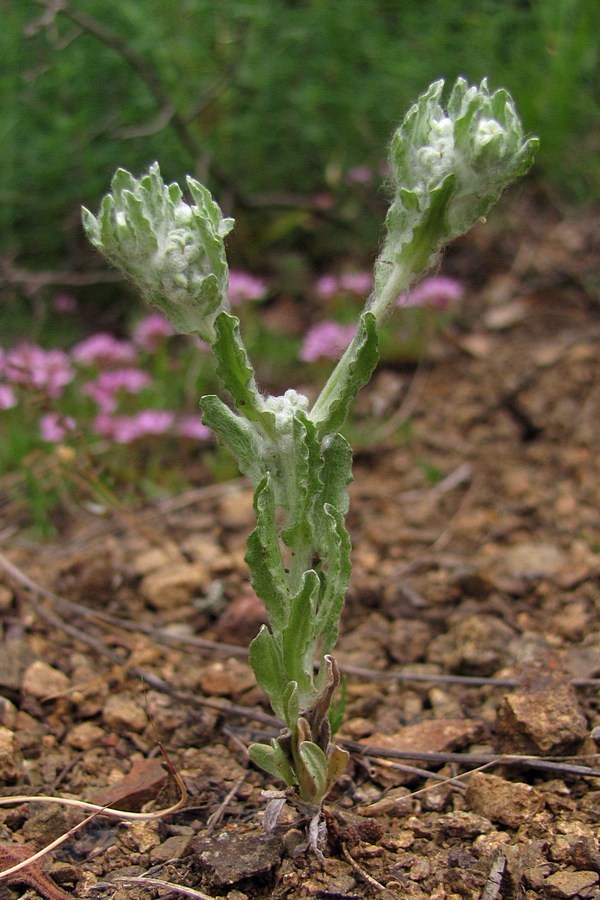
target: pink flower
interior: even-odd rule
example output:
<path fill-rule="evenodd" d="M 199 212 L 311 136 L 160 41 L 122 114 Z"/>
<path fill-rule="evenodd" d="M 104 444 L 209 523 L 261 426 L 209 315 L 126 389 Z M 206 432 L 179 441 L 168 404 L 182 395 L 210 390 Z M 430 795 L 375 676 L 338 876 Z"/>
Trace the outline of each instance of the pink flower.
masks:
<path fill-rule="evenodd" d="M 242 271 L 231 270 L 229 273 L 229 298 L 232 305 L 236 305 L 247 300 L 255 300 L 260 299 L 266 295 L 268 288 L 264 281 L 246 272 Z"/>
<path fill-rule="evenodd" d="M 4 367 L 6 377 L 12 382 L 36 389 L 45 391 L 50 397 L 55 398 L 61 395 L 65 386 L 73 380 L 75 374 L 69 363 L 67 355 L 62 351 L 58 349 L 45 350 L 37 345 L 29 344 L 22 344 L 6 353 Z"/>
<path fill-rule="evenodd" d="M 328 274 L 320 277 L 316 284 L 316 291 L 322 299 L 329 299 L 334 296 L 339 290 L 339 283 L 336 277 Z"/>
<path fill-rule="evenodd" d="M 339 293 L 349 293 L 359 295 L 363 295 L 369 293 L 372 287 L 372 277 L 369 272 L 353 272 L 343 273 L 339 276 L 327 274 L 318 279 L 316 286 L 317 292 L 322 299 L 327 300 Z"/>
<path fill-rule="evenodd" d="M 463 296 L 464 290 L 460 281 L 447 276 L 431 276 L 423 281 L 407 293 L 402 295 L 398 301 L 398 306 L 420 306 L 427 305 L 439 310 L 444 310 Z"/>
<path fill-rule="evenodd" d="M 133 330 L 133 341 L 135 345 L 148 352 L 154 352 L 161 344 L 165 338 L 174 334 L 174 330 L 170 323 L 159 313 L 153 313 L 138 321 Z"/>
<path fill-rule="evenodd" d="M 145 410 L 130 416 L 111 416 L 105 413 L 100 413 L 94 421 L 93 428 L 97 433 L 118 443 L 128 444 L 142 437 L 163 434 L 171 430 L 174 424 L 174 415 L 171 411 L 151 410 Z"/>
<path fill-rule="evenodd" d="M 181 417 L 177 425 L 177 432 L 184 437 L 202 440 L 208 440 L 212 435 L 212 431 L 204 424 L 199 416 L 190 416 Z"/>
<path fill-rule="evenodd" d="M 337 359 L 346 348 L 352 339 L 356 331 L 356 325 L 342 325 L 333 321 L 327 321 L 314 326 L 308 331 L 299 355 L 300 360 L 311 362 L 321 358 L 332 358 Z"/>
<path fill-rule="evenodd" d="M 362 184 L 366 185 L 371 183 L 374 177 L 373 172 L 367 165 L 358 165 L 349 169 L 346 174 L 346 179 L 347 183 Z"/>
<path fill-rule="evenodd" d="M 40 433 L 43 441 L 55 443 L 64 439 L 69 432 L 73 431 L 76 425 L 75 420 L 68 416 L 64 416 L 58 413 L 51 412 L 42 416 L 39 421 Z"/>
<path fill-rule="evenodd" d="M 118 369 L 101 372 L 96 380 L 85 384 L 82 389 L 83 394 L 92 397 L 101 411 L 109 413 L 114 411 L 117 406 L 117 395 L 120 390 L 129 393 L 138 393 L 152 382 L 148 373 L 138 369 Z"/>
<path fill-rule="evenodd" d="M 137 358 L 134 346 L 130 343 L 116 338 L 109 333 L 99 332 L 83 340 L 74 347 L 71 352 L 72 359 L 83 365 L 107 365 L 134 364 Z"/>
<path fill-rule="evenodd" d="M 0 410 L 4 410 L 12 408 L 17 405 L 17 398 L 12 388 L 8 385 L 0 384 Z"/>
<path fill-rule="evenodd" d="M 345 291 L 359 295 L 367 294 L 371 291 L 372 285 L 372 275 L 368 272 L 355 272 L 342 274 L 339 279 L 340 288 Z"/>
<path fill-rule="evenodd" d="M 77 308 L 77 301 L 74 296 L 66 293 L 60 293 L 55 295 L 52 301 L 52 307 L 56 312 L 65 313 L 75 312 Z"/>

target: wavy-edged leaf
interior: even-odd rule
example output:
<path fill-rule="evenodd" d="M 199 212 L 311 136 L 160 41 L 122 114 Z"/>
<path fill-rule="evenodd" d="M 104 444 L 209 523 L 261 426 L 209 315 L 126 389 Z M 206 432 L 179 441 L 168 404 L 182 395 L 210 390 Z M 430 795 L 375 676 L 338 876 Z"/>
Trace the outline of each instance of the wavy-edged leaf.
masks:
<path fill-rule="evenodd" d="M 261 418 L 262 399 L 256 386 L 254 372 L 241 339 L 238 318 L 222 311 L 217 317 L 214 324 L 216 337 L 212 347 L 218 362 L 218 373 L 224 385 L 231 395 L 239 411 L 248 419 L 256 421 Z"/>
<path fill-rule="evenodd" d="M 378 342 L 375 316 L 366 310 L 361 316 L 356 334 L 323 390 L 310 415 L 317 426 L 319 433 L 323 435 L 338 431 L 346 417 L 348 409 L 361 387 L 369 381 L 378 359 Z"/>
<path fill-rule="evenodd" d="M 257 526 L 248 539 L 247 550 L 245 558 L 250 570 L 252 584 L 257 594 L 264 602 L 274 631 L 278 633 L 287 625 L 290 600 L 288 582 L 277 536 L 276 509 L 270 474 L 266 474 L 258 486 L 254 496 L 254 507 Z"/>
<path fill-rule="evenodd" d="M 269 697 L 273 709 L 280 718 L 285 719 L 285 711 L 283 701 L 283 696 L 288 683 L 287 674 L 280 650 L 272 634 L 264 624 L 258 634 L 250 643 L 248 656 L 250 664 L 254 672 L 257 682 Z"/>
<path fill-rule="evenodd" d="M 326 583 L 320 599 L 317 614 L 317 630 L 321 639 L 322 653 L 329 654 L 337 641 L 340 617 L 351 572 L 351 562 L 350 557 L 351 545 L 349 536 L 344 524 L 343 518 L 336 508 L 328 504 L 324 508 L 323 522 L 326 523 L 326 529 L 322 535 L 326 550 L 328 565 Z"/>
<path fill-rule="evenodd" d="M 250 478 L 255 485 L 263 476 L 261 450 L 256 434 L 250 425 L 240 416 L 235 413 L 215 395 L 207 395 L 201 398 L 200 405 L 204 424 L 213 430 L 219 441 L 234 455 L 242 472 Z"/>
<path fill-rule="evenodd" d="M 289 679 L 298 683 L 298 701 L 301 710 L 309 703 L 314 693 L 313 678 L 313 661 L 318 634 L 316 628 L 316 610 L 320 584 L 319 577 L 313 569 L 304 573 L 300 591 L 291 599 L 288 623 L 282 633 L 282 651 Z"/>
<path fill-rule="evenodd" d="M 352 480 L 352 450 L 349 444 L 341 434 L 335 432 L 328 440 L 323 452 L 323 463 L 321 472 L 322 488 L 321 498 L 323 504 L 328 504 L 336 508 L 344 518 L 347 514 L 349 506 L 348 486 Z"/>

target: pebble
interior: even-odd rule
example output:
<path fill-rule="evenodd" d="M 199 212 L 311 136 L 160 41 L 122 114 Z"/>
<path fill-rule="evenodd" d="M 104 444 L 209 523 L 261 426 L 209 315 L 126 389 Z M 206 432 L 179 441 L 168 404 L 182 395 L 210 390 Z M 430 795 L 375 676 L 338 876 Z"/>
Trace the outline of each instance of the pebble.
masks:
<path fill-rule="evenodd" d="M 130 698 L 119 694 L 115 694 L 110 696 L 104 705 L 102 713 L 104 722 L 109 728 L 118 732 L 123 731 L 128 731 L 139 732 L 143 731 L 147 724 L 147 717 L 142 707 Z"/>
<path fill-rule="evenodd" d="M 525 686 L 505 696 L 498 708 L 496 726 L 501 751 L 513 753 L 537 753 L 542 755 L 566 753 L 574 749 L 588 734 L 587 722 L 580 708 L 577 695 L 573 687 L 562 675 L 547 668 L 530 670 Z"/>
<path fill-rule="evenodd" d="M 6 784 L 15 782 L 20 775 L 22 761 L 17 749 L 14 732 L 0 725 L 0 784 Z"/>
<path fill-rule="evenodd" d="M 591 871 L 579 871 L 575 872 L 563 871 L 559 871 L 548 876 L 545 880 L 546 885 L 552 892 L 553 896 L 561 898 L 567 898 L 576 897 L 582 891 L 594 887 L 600 879 L 598 873 Z"/>
<path fill-rule="evenodd" d="M 150 859 L 153 864 L 163 863 L 175 859 L 180 859 L 188 854 L 194 839 L 193 835 L 175 835 L 168 838 L 163 842 L 151 849 L 150 855 Z"/>
<path fill-rule="evenodd" d="M 22 676 L 21 687 L 23 692 L 38 699 L 51 698 L 56 695 L 63 694 L 71 688 L 71 681 L 64 673 L 42 661 L 37 660 L 27 667 Z"/>
<path fill-rule="evenodd" d="M 186 604 L 209 583 L 210 579 L 207 567 L 201 563 L 171 563 L 145 575 L 140 585 L 140 592 L 155 609 L 168 609 Z"/>
<path fill-rule="evenodd" d="M 23 673 L 28 665 L 32 663 L 34 658 L 30 648 L 26 643 L 27 642 L 17 639 L 3 641 L 2 650 L 0 654 L 0 689 L 6 689 L 16 691 L 21 687 L 21 681 Z"/>
<path fill-rule="evenodd" d="M 255 685 L 255 677 L 249 665 L 233 657 L 222 661 L 216 661 L 203 668 L 200 677 L 200 687 L 207 696 L 233 696 Z"/>
<path fill-rule="evenodd" d="M 466 793 L 466 801 L 471 810 L 477 814 L 485 817 L 489 820 L 513 828 L 517 828 L 544 808 L 544 799 L 535 789 L 526 784 L 517 782 L 510 782 L 498 776 L 479 773 L 474 773 L 470 778 Z"/>
<path fill-rule="evenodd" d="M 70 729 L 66 736 L 65 741 L 69 746 L 79 750 L 88 750 L 92 747 L 100 744 L 105 735 L 104 729 L 90 722 L 82 722 Z"/>

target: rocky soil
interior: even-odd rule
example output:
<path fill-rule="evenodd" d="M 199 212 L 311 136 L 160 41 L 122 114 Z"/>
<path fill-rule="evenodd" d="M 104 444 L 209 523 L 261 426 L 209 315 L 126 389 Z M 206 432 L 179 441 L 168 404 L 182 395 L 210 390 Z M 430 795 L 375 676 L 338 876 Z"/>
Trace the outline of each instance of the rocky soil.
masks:
<path fill-rule="evenodd" d="M 416 367 L 384 366 L 361 397 L 351 435 L 357 450 L 349 525 L 354 547 L 354 570 L 336 659 L 348 677 L 339 739 L 351 750 L 351 765 L 327 803 L 328 842 L 324 860 L 294 852 L 303 837 L 290 810 L 275 833 L 263 833 L 264 791 L 281 787 L 248 763 L 246 745 L 279 730 L 245 660 L 245 648 L 263 620 L 263 610 L 250 589 L 243 556 L 252 521 L 251 493 L 244 480 L 198 487 L 182 496 L 141 509 L 116 510 L 99 519 L 84 509 L 69 512 L 59 539 L 40 545 L 17 523 L 3 522 L 0 575 L 0 780 L 3 797 L 51 795 L 136 811 L 162 811 L 178 803 L 175 769 L 188 792 L 183 807 L 151 819 L 126 820 L 97 815 L 44 858 L 0 881 L 0 898 L 116 900 L 187 896 L 205 898 L 473 900 L 600 897 L 600 706 L 600 458 L 598 453 L 600 304 L 596 216 L 560 216 L 525 195 L 515 198 L 495 228 L 481 227 L 450 254 L 444 270 L 468 278 L 469 292 L 459 321 Z M 0 869 L 16 865 L 84 820 L 85 810 L 43 802 L 18 802 L 0 808 Z"/>

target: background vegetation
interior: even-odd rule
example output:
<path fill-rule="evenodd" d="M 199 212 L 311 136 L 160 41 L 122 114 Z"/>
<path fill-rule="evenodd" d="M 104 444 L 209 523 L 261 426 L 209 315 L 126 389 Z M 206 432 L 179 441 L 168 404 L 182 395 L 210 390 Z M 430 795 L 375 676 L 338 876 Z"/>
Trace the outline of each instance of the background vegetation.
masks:
<path fill-rule="evenodd" d="M 462 75 L 475 82 L 488 75 L 491 87 L 505 86 L 513 93 L 527 128 L 543 138 L 537 173 L 565 201 L 584 201 L 598 186 L 600 7 L 596 0 L 430 0 L 416 5 L 393 0 L 190 0 L 167 3 L 160 0 L 9 0 L 0 37 L 3 163 L 0 169 L 0 254 L 31 268 L 85 269 L 93 258 L 84 247 L 78 220 L 81 202 L 95 208 L 118 164 L 139 172 L 158 158 L 167 179 L 180 179 L 188 171 L 204 179 L 239 222 L 234 250 L 252 267 L 264 265 L 272 250 L 309 253 L 316 264 L 333 251 L 373 246 L 381 223 L 376 203 L 386 142 L 410 102 L 435 78 Z M 349 184 L 368 175 L 357 165 L 373 171 L 373 183 Z"/>

